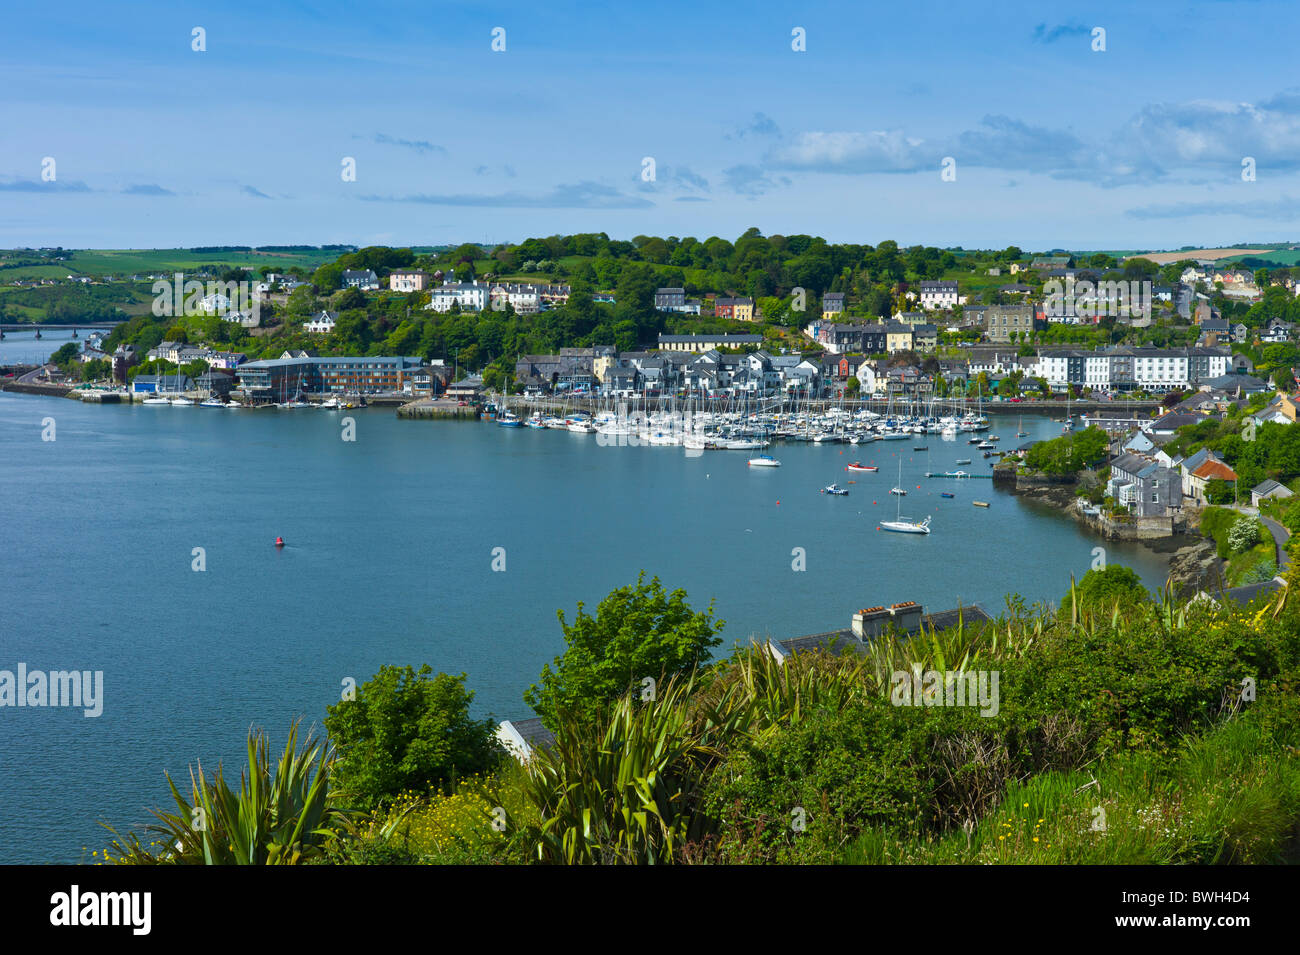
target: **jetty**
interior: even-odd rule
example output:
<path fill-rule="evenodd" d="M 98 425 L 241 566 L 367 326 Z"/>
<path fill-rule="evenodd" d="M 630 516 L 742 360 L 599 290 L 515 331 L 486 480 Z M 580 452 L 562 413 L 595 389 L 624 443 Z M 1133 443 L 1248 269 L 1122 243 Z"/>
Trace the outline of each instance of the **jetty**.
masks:
<path fill-rule="evenodd" d="M 460 404 L 459 402 L 442 399 L 423 398 L 407 402 L 397 409 L 397 417 L 405 419 L 437 419 L 477 421 L 480 416 L 480 409 L 474 404 Z"/>

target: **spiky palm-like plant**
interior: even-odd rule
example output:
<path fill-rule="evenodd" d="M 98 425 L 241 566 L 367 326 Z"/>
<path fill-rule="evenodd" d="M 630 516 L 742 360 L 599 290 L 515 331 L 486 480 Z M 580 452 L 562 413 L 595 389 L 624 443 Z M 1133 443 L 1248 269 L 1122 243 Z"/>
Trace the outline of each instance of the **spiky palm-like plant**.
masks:
<path fill-rule="evenodd" d="M 221 764 L 209 780 L 200 764 L 191 770 L 191 796 L 186 800 L 168 774 L 166 778 L 178 811 L 152 810 L 158 822 L 145 827 L 146 834 L 158 837 L 146 846 L 135 833 L 123 838 L 109 826 L 114 838 L 104 856 L 117 864 L 157 864 L 260 865 L 299 864 L 315 860 L 346 829 L 347 817 L 329 803 L 329 783 L 333 754 L 310 733 L 298 747 L 299 721 L 294 721 L 279 762 L 272 763 L 268 738 L 262 730 L 250 731 L 247 742 L 247 767 L 236 793 L 226 782 Z"/>
<path fill-rule="evenodd" d="M 721 714 L 691 703 L 692 681 L 667 680 L 652 700 L 639 700 L 631 693 L 612 704 L 594 732 L 589 721 L 561 716 L 555 729 L 555 744 L 532 759 L 525 785 L 526 795 L 544 821 L 530 833 L 538 861 L 565 864 L 655 864 L 673 862 L 682 847 L 706 834 L 708 823 L 697 805 L 709 772 L 722 755 L 711 740 L 742 730 L 745 720 L 741 713 Z"/>

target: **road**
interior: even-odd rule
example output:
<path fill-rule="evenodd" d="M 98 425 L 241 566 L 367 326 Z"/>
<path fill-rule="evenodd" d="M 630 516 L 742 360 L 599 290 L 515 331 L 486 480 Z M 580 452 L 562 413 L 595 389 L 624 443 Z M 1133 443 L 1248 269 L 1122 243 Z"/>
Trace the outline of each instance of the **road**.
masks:
<path fill-rule="evenodd" d="M 1261 522 L 1268 528 L 1274 539 L 1276 548 L 1278 573 L 1284 574 L 1290 562 L 1290 558 L 1284 546 L 1290 535 L 1289 530 L 1271 518 L 1259 515 Z"/>
<path fill-rule="evenodd" d="M 1283 575 L 1290 563 L 1290 557 L 1286 550 L 1284 545 L 1291 535 L 1288 529 L 1276 521 L 1260 513 L 1258 508 L 1242 505 L 1230 506 L 1230 508 L 1246 515 L 1257 517 L 1270 532 L 1275 542 L 1276 562 L 1279 575 Z"/>

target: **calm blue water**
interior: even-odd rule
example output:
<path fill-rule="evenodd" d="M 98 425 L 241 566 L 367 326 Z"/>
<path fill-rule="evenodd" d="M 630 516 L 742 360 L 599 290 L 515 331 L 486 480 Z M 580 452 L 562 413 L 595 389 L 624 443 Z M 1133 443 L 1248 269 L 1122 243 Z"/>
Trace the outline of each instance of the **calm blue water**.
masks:
<path fill-rule="evenodd" d="M 911 599 L 935 610 L 979 600 L 996 614 L 1007 592 L 1054 601 L 1089 567 L 1094 542 L 1068 519 L 994 491 L 989 481 L 927 482 L 921 472 L 948 469 L 959 456 L 987 466 L 969 445 L 928 436 L 931 453 L 912 453 L 912 441 L 864 446 L 777 445 L 780 469 L 748 469 L 746 452 L 714 452 L 688 459 L 679 448 L 600 448 L 593 436 L 470 423 L 398 421 L 390 408 L 356 411 L 357 442 L 340 441 L 340 414 L 316 411 L 276 412 L 86 405 L 63 399 L 0 395 L 0 668 L 103 670 L 106 702 L 97 720 L 73 710 L 0 708 L 0 862 L 72 862 L 105 842 L 96 820 L 137 825 L 167 799 L 163 770 L 182 779 L 191 760 L 238 767 L 249 725 L 266 726 L 278 746 L 292 717 L 319 723 L 347 676 L 363 681 L 386 662 L 468 674 L 480 714 L 527 716 L 520 694 L 563 645 L 555 610 L 595 604 L 645 568 L 701 608 L 714 601 L 728 646 L 759 633 L 782 637 L 846 626 L 857 607 Z M 904 457 L 905 515 L 933 517 L 929 538 L 877 532 L 874 521 L 892 515 L 898 451 Z M 1144 549 L 1110 544 L 1109 560 L 1133 565 L 1152 587 L 1164 580 L 1165 563 Z M 846 499 L 817 494 L 820 485 L 856 479 Z M 882 467 L 876 475 L 846 475 L 842 466 L 856 458 Z M 1060 425 L 1026 417 L 1034 436 L 1055 437 Z M 194 547 L 206 548 L 206 573 L 190 570 Z M 807 572 L 791 571 L 794 547 L 806 549 Z M 490 570 L 495 547 L 506 548 L 506 572 Z M 45 417 L 55 418 L 56 441 L 39 440 Z M 1004 445 L 1015 445 L 1013 418 L 1001 430 Z M 972 497 L 993 502 L 989 510 L 971 507 Z"/>
<path fill-rule="evenodd" d="M 25 364 L 39 364 L 45 362 L 62 345 L 71 340 L 72 330 L 47 330 L 42 330 L 42 339 L 35 339 L 35 331 L 6 331 L 4 340 L 0 340 L 0 365 Z M 83 342 L 87 333 L 85 329 L 77 329 L 78 345 Z"/>

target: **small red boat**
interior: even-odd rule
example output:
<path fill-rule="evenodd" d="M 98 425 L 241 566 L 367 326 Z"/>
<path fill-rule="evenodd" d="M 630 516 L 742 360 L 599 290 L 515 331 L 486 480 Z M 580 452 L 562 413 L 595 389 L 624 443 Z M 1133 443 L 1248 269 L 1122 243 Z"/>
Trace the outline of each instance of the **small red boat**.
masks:
<path fill-rule="evenodd" d="M 285 545 L 284 541 L 282 537 L 277 537 L 275 541 L 275 547 L 280 548 L 284 547 Z"/>
<path fill-rule="evenodd" d="M 879 467 L 863 465 L 859 462 L 853 462 L 846 466 L 846 471 L 869 472 L 877 472 Z"/>

